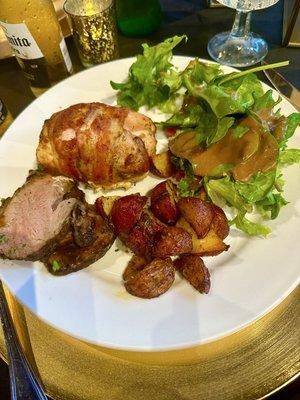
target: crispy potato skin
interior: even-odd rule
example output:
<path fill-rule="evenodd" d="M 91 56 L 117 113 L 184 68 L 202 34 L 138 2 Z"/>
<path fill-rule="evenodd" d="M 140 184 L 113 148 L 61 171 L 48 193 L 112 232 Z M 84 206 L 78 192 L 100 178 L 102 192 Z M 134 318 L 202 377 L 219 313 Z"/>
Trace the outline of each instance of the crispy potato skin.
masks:
<path fill-rule="evenodd" d="M 208 293 L 211 285 L 210 280 L 210 275 L 209 271 L 204 264 L 203 260 L 197 255 L 189 254 L 184 254 L 179 257 L 174 263 L 175 267 L 180 273 L 195 289 L 201 293 Z"/>
<path fill-rule="evenodd" d="M 192 239 L 192 250 L 188 253 L 195 254 L 202 256 L 215 256 L 229 249 L 229 245 L 226 245 L 217 235 L 213 230 L 210 230 L 207 235 L 203 238 L 199 239 L 196 234 L 196 233 L 188 222 L 181 216 L 176 225 L 178 227 L 185 229 L 191 235 Z"/>
<path fill-rule="evenodd" d="M 100 196 L 100 197 L 96 199 L 95 204 L 96 210 L 103 218 L 108 219 L 112 208 L 115 201 L 121 197 L 119 196 Z"/>
<path fill-rule="evenodd" d="M 172 260 L 169 258 L 162 259 L 156 258 L 149 263 L 148 263 L 140 257 L 133 256 L 122 276 L 125 278 L 124 285 L 127 291 L 134 296 L 148 299 L 157 297 L 166 292 L 170 288 L 174 281 L 175 277 L 175 269 Z M 143 263 L 146 263 L 144 266 Z"/>
<path fill-rule="evenodd" d="M 167 151 L 166 151 L 162 153 L 153 155 L 151 158 L 150 169 L 153 174 L 163 178 L 168 178 L 172 176 L 176 171 L 175 167 L 171 160 L 172 154 L 168 149 Z"/>
<path fill-rule="evenodd" d="M 207 234 L 210 229 L 210 226 L 213 220 L 214 214 L 211 204 L 198 198 L 192 197 L 179 198 L 177 205 L 182 215 L 189 223 L 193 228 L 199 238 L 204 238 Z"/>
<path fill-rule="evenodd" d="M 114 202 L 111 210 L 110 217 L 112 222 L 114 226 L 115 233 L 116 235 L 129 233 L 129 232 L 137 222 L 140 218 L 144 207 L 147 201 L 147 197 L 139 194 L 134 194 L 122 197 L 121 197 Z"/>
<path fill-rule="evenodd" d="M 220 239 L 224 240 L 229 234 L 230 229 L 229 226 L 227 218 L 223 210 L 219 207 L 212 203 L 212 207 L 214 212 L 213 222 L 212 220 L 211 228 L 220 238 Z"/>
<path fill-rule="evenodd" d="M 192 249 L 193 245 L 191 235 L 184 229 L 180 227 L 167 227 L 155 235 L 154 242 L 153 253 L 154 257 L 165 258 L 163 257 L 176 256 L 185 253 L 189 253 Z"/>
<path fill-rule="evenodd" d="M 142 215 L 138 221 L 128 234 L 122 234 L 118 236 L 124 244 L 134 253 L 146 257 L 147 259 L 151 259 L 153 254 L 153 244 L 155 235 L 165 227 L 148 211 L 143 211 Z"/>
<path fill-rule="evenodd" d="M 176 190 L 174 184 L 170 181 L 164 181 L 159 184 L 152 190 L 151 195 L 151 204 L 150 208 L 153 213 L 160 221 L 169 225 L 175 225 L 179 217 L 179 212 L 178 208 L 176 204 Z"/>
<path fill-rule="evenodd" d="M 123 281 L 128 281 L 132 278 L 147 265 L 148 261 L 145 257 L 137 255 L 134 254 L 130 260 L 128 264 L 123 273 Z"/>

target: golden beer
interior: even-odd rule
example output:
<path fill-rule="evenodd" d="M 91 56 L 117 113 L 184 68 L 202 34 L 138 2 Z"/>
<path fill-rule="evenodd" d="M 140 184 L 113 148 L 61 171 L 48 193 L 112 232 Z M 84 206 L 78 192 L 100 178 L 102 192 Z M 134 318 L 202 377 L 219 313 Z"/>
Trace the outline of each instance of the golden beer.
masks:
<path fill-rule="evenodd" d="M 19 63 L 29 82 L 33 92 L 37 94 L 41 93 L 52 85 L 68 76 L 72 71 L 72 64 L 69 55 L 60 27 L 53 4 L 51 0 L 0 0 L 0 23 Z"/>

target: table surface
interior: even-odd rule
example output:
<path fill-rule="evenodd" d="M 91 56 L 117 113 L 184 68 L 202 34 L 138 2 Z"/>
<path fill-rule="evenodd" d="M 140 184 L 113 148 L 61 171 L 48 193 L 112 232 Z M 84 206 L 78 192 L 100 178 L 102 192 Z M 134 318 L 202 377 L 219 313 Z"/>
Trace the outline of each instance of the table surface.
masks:
<path fill-rule="evenodd" d="M 127 38 L 119 35 L 120 58 L 137 55 L 141 50 L 141 43 L 146 41 L 150 44 L 155 44 L 170 36 L 185 34 L 189 37 L 187 44 L 179 46 L 175 53 L 179 54 L 209 59 L 206 48 L 209 38 L 218 32 L 230 29 L 234 15 L 232 10 L 226 9 L 201 9 L 193 0 L 181 2 L 180 7 L 178 1 L 163 0 L 164 16 L 164 22 L 159 30 L 146 38 Z M 274 7 L 258 12 L 253 22 L 254 30 L 268 40 L 270 50 L 265 61 L 272 62 L 290 60 L 290 65 L 280 72 L 295 86 L 300 90 L 300 48 L 282 48 L 280 44 L 281 38 L 282 0 Z M 15 118 L 34 99 L 27 82 L 23 76 L 15 59 L 10 58 L 0 61 L 0 96 Z M 298 394 L 300 390 L 300 378 L 269 398 L 273 400 L 285 399 L 294 400 L 299 399 Z M 5 363 L 0 360 L 0 398 L 4 400 L 9 399 L 9 390 L 8 369 Z M 72 38 L 68 38 L 67 43 L 76 73 L 82 68 L 77 55 Z M 265 76 L 261 73 L 260 78 L 266 82 Z"/>

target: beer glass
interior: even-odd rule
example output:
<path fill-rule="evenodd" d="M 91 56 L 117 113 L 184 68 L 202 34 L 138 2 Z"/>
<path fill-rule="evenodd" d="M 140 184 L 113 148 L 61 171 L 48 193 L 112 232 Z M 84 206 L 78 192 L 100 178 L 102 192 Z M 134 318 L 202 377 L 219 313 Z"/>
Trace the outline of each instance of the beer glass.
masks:
<path fill-rule="evenodd" d="M 218 2 L 232 8 L 236 9 L 237 13 L 235 19 L 231 32 L 223 32 L 216 35 L 208 42 L 208 52 L 213 59 L 222 64 L 239 67 L 249 66 L 257 63 L 265 57 L 268 51 L 268 47 L 266 41 L 257 34 L 250 32 L 250 27 L 251 11 L 266 8 L 271 6 L 278 2 L 278 0 L 218 0 Z"/>
<path fill-rule="evenodd" d="M 90 67 L 97 64 L 118 58 L 118 47 L 114 0 L 67 0 L 64 4 L 64 9 L 69 16 L 72 28 L 74 40 L 82 63 L 85 67 Z"/>

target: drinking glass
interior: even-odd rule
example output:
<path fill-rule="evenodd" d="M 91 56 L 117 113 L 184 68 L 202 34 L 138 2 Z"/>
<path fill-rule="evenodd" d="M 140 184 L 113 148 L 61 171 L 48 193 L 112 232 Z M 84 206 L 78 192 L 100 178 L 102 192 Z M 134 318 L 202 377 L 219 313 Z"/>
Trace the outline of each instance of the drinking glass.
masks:
<path fill-rule="evenodd" d="M 68 15 L 71 23 L 74 39 L 82 64 L 86 67 L 90 67 L 97 64 L 118 58 L 118 43 L 114 0 L 66 0 L 64 4 L 64 10 Z"/>
<path fill-rule="evenodd" d="M 208 42 L 208 52 L 213 59 L 222 64 L 239 67 L 249 66 L 257 63 L 265 57 L 268 51 L 268 47 L 266 41 L 257 34 L 250 32 L 250 27 L 251 11 L 266 8 L 271 6 L 278 2 L 278 0 L 218 0 L 218 2 L 236 10 L 237 12 L 231 32 L 223 32 L 216 35 Z"/>

